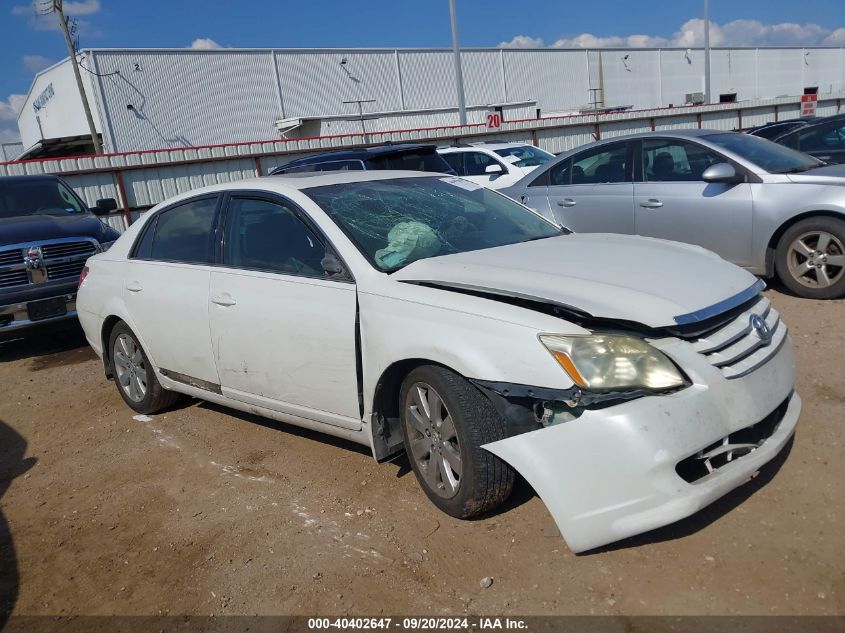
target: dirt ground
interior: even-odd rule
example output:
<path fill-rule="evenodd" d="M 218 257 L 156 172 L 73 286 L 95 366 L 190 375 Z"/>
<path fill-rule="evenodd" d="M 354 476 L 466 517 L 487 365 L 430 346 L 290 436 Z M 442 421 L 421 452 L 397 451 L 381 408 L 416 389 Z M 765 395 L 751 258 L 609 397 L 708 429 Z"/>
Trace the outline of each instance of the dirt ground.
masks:
<path fill-rule="evenodd" d="M 628 614 L 845 614 L 845 459 L 845 365 L 845 302 L 812 302 L 768 291 L 790 328 L 797 350 L 798 388 L 805 404 L 793 446 L 748 484 L 687 521 L 582 556 L 570 553 L 541 501 L 524 481 L 501 512 L 472 521 L 458 521 L 440 513 L 426 500 L 405 460 L 380 465 L 360 446 L 192 400 L 147 422 L 136 421 L 78 333 L 0 345 L 0 616 L 4 605 L 20 615 L 119 614 Z M 485 576 L 494 579 L 490 588 L 479 585 Z"/>

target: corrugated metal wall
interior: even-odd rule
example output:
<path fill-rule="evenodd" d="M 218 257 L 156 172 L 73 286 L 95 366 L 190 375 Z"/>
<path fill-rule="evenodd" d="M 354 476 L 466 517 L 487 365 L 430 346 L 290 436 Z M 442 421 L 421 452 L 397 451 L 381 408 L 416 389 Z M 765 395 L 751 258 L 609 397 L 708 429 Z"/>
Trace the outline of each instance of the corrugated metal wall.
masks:
<path fill-rule="evenodd" d="M 357 104 L 342 104 L 346 101 L 374 99 L 376 103 L 364 104 L 364 112 L 399 110 L 403 109 L 396 66 L 396 57 L 394 51 L 360 51 L 305 54 L 300 52 L 280 51 L 275 53 L 285 117 L 325 115 L 357 112 Z M 345 58 L 346 64 L 340 64 Z"/>
<path fill-rule="evenodd" d="M 543 50 L 525 50 L 514 49 L 504 51 L 504 58 L 506 93 L 506 102 L 535 100 L 544 112 L 557 112 L 575 110 L 590 103 L 590 85 L 587 65 L 587 51 L 575 51 L 547 49 Z"/>
<path fill-rule="evenodd" d="M 103 134 L 109 150 L 115 152 L 157 148 L 176 147 L 272 138 L 278 135 L 273 123 L 279 116 L 275 85 L 275 76 L 269 53 L 199 51 L 165 52 L 127 51 L 123 52 L 99 52 L 95 54 L 101 78 L 102 94 L 100 115 L 113 132 Z"/>
<path fill-rule="evenodd" d="M 631 105 L 637 108 L 651 108 L 663 105 L 661 93 L 660 64 L 661 53 L 657 50 L 645 51 L 612 50 L 601 52 L 601 63 L 604 88 L 604 101 L 606 106 Z"/>
<path fill-rule="evenodd" d="M 390 113 L 382 120 L 367 123 L 370 130 L 457 125 L 457 113 L 443 111 L 456 105 L 452 51 L 441 49 L 395 49 L 301 50 L 282 49 L 152 50 L 101 50 L 88 51 L 90 65 L 100 76 L 84 74 L 91 86 L 107 150 L 113 152 L 270 139 L 279 137 L 274 122 L 281 117 L 315 117 L 341 114 L 355 116 L 358 106 L 344 101 L 374 100 L 363 106 L 365 112 Z M 703 91 L 703 49 L 607 49 L 603 50 L 525 49 L 465 49 L 462 54 L 467 106 L 535 101 L 543 113 L 573 112 L 592 102 L 591 88 L 602 88 L 605 106 L 631 105 L 638 109 L 683 104 L 687 93 Z M 820 96 L 845 90 L 845 48 L 743 49 L 712 50 L 712 96 L 736 92 L 739 100 L 802 94 L 805 87 L 817 86 Z M 57 88 L 51 107 L 63 113 L 66 131 L 84 125 L 84 120 L 70 111 L 67 98 L 74 91 Z M 359 130 L 354 123 L 333 121 L 320 124 L 320 134 L 342 134 Z M 68 63 L 57 67 L 72 82 Z M 33 84 L 50 79 L 42 72 Z M 63 135 L 49 130 L 48 138 Z M 414 113 L 433 108 L 439 112 Z M 533 107 L 524 116 L 534 117 Z"/>

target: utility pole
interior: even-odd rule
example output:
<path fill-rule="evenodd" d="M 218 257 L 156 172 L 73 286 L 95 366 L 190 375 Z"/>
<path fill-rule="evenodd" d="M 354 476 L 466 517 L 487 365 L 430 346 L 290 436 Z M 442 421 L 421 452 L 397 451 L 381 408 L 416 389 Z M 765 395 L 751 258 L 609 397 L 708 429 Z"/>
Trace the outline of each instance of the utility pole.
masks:
<path fill-rule="evenodd" d="M 86 95 L 80 73 L 76 54 L 76 50 L 69 32 L 67 20 L 63 12 L 63 0 L 52 0 L 52 6 L 51 10 L 56 13 L 65 39 L 76 81 L 90 133 L 92 141 L 96 154 L 102 154 L 103 150 L 97 133 L 95 127 L 92 115 Z"/>
<path fill-rule="evenodd" d="M 709 0 L 704 0 L 704 40 L 705 54 L 704 63 L 705 67 L 704 88 L 704 98 L 705 104 L 711 104 L 711 89 L 710 52 L 710 39 L 709 34 L 710 30 L 709 11 Z"/>
<path fill-rule="evenodd" d="M 461 60 L 458 35 L 455 0 L 449 0 L 452 36 L 452 41 L 455 69 L 456 88 L 458 100 L 459 117 L 461 125 L 466 125 L 467 123 L 464 89 Z"/>

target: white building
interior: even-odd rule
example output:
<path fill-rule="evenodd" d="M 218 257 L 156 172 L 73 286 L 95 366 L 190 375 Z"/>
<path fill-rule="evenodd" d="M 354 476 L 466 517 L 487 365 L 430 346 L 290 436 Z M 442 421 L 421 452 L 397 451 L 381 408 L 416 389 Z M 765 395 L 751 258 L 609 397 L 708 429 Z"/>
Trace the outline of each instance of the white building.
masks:
<path fill-rule="evenodd" d="M 84 86 L 106 153 L 230 143 L 289 137 L 312 137 L 458 124 L 452 52 L 445 49 L 218 49 L 214 50 L 90 49 L 80 54 Z M 469 122 L 483 122 L 488 111 L 498 110 L 507 121 L 600 107 L 630 106 L 636 109 L 685 104 L 692 94 L 703 92 L 704 51 L 700 49 L 463 49 L 462 62 Z M 845 91 L 845 48 L 726 48 L 711 50 L 712 101 L 742 100 L 817 92 L 821 96 Z M 91 151 L 89 132 L 68 58 L 36 75 L 18 121 L 26 157 L 66 155 Z"/>

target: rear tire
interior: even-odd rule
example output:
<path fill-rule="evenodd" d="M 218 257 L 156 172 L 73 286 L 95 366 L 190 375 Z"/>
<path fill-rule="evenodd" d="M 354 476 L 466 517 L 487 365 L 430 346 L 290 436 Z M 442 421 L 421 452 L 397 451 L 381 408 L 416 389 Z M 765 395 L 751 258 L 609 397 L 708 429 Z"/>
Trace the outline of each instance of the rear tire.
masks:
<path fill-rule="evenodd" d="M 480 446 L 505 438 L 505 422 L 487 398 L 465 379 L 453 372 L 438 366 L 428 365 L 414 369 L 402 383 L 400 394 L 402 430 L 407 455 L 420 485 L 433 504 L 452 517 L 466 518 L 494 509 L 507 499 L 513 488 L 515 473 L 509 465 Z"/>
<path fill-rule="evenodd" d="M 127 325 L 121 321 L 112 329 L 109 339 L 109 348 L 114 381 L 121 396 L 128 406 L 140 414 L 154 414 L 171 406 L 179 399 L 179 394 L 164 389 L 157 379 L 155 371 L 135 335 Z"/>
<path fill-rule="evenodd" d="M 785 231 L 778 243 L 775 256 L 775 266 L 778 277 L 787 288 L 799 296 L 814 299 L 834 299 L 845 295 L 845 221 L 835 218 L 823 216 L 816 216 L 798 222 Z"/>

